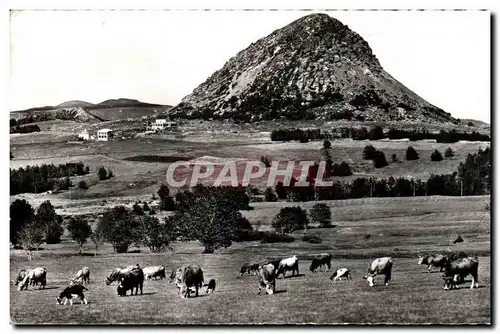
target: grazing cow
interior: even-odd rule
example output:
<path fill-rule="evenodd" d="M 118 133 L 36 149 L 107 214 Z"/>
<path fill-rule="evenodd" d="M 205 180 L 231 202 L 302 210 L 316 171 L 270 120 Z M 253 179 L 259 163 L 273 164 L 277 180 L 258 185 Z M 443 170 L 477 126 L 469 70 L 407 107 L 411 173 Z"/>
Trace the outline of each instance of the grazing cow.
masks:
<path fill-rule="evenodd" d="M 155 281 L 157 278 L 161 279 L 166 278 L 165 270 L 165 266 L 151 266 L 143 268 L 144 275 L 146 280 L 153 279 L 154 277 Z"/>
<path fill-rule="evenodd" d="M 178 268 L 174 275 L 174 270 L 170 276 L 171 282 L 175 279 L 181 298 L 185 298 L 190 296 L 191 291 L 191 287 L 195 288 L 196 297 L 198 297 L 198 291 L 203 285 L 204 281 L 203 272 L 202 268 L 196 265 L 189 265 Z"/>
<path fill-rule="evenodd" d="M 298 258 L 295 254 L 294 256 L 287 258 L 284 259 L 280 261 L 276 274 L 276 277 L 279 277 L 280 274 L 283 274 L 283 278 L 285 278 L 287 270 L 288 271 L 292 271 L 292 276 L 294 276 L 296 271 L 297 275 L 299 275 L 299 265 Z"/>
<path fill-rule="evenodd" d="M 257 263 L 245 263 L 241 268 L 240 272 L 240 276 L 241 276 L 245 273 L 253 275 L 257 274 L 257 273 L 259 269 L 259 264 Z"/>
<path fill-rule="evenodd" d="M 350 279 L 351 279 L 350 270 L 346 268 L 341 268 L 337 270 L 336 270 L 334 274 L 330 277 L 330 280 L 336 281 L 337 279 L 340 280 L 343 278 Z"/>
<path fill-rule="evenodd" d="M 143 293 L 144 273 L 142 269 L 138 267 L 135 267 L 124 275 L 122 279 L 117 288 L 118 296 L 126 296 L 128 290 L 130 290 L 133 295 L 133 290 L 135 287 L 135 295 L 137 295 L 140 287 L 141 296 Z"/>
<path fill-rule="evenodd" d="M 19 283 L 23 281 L 27 273 L 30 269 L 27 270 L 23 269 L 18 273 L 15 284 L 15 286 L 18 286 Z"/>
<path fill-rule="evenodd" d="M 90 282 L 90 271 L 89 267 L 83 267 L 77 271 L 70 283 L 71 284 L 85 284 L 85 283 L 89 284 Z"/>
<path fill-rule="evenodd" d="M 216 284 L 216 283 L 215 279 L 211 279 L 208 284 L 208 286 L 206 290 L 206 293 L 209 294 L 215 292 Z"/>
<path fill-rule="evenodd" d="M 310 267 L 310 272 L 314 272 L 318 269 L 323 269 L 327 266 L 327 271 L 331 269 L 331 263 L 332 255 L 329 253 L 323 253 L 325 254 L 321 254 L 312 260 Z"/>
<path fill-rule="evenodd" d="M 259 290 L 258 295 L 260 295 L 262 289 L 264 288 L 266 289 L 266 293 L 270 295 L 274 293 L 275 293 L 275 284 L 276 286 L 275 280 L 277 276 L 276 269 L 276 267 L 271 263 L 267 264 L 266 264 L 259 268 L 258 274 L 259 286 Z"/>
<path fill-rule="evenodd" d="M 373 282 L 376 275 L 380 274 L 384 274 L 385 276 L 384 282 L 386 287 L 391 279 L 393 260 L 391 257 L 381 257 L 383 258 L 378 258 L 372 261 L 368 269 L 368 275 L 363 277 L 368 280 L 370 287 L 374 286 Z"/>
<path fill-rule="evenodd" d="M 460 283 L 460 277 L 462 277 L 462 281 L 468 274 L 472 275 L 472 283 L 470 287 L 472 290 L 475 284 L 477 289 L 479 287 L 478 278 L 478 268 L 479 262 L 477 257 L 467 257 L 454 260 L 448 263 L 445 270 L 445 273 L 442 277 L 444 281 L 444 289 L 446 290 L 456 288 L 457 283 Z"/>
<path fill-rule="evenodd" d="M 277 270 L 280 264 L 281 260 L 272 260 L 274 261 L 270 261 L 267 263 L 265 264 L 273 264 L 274 268 Z"/>
<path fill-rule="evenodd" d="M 72 299 L 78 297 L 80 298 L 81 302 L 81 304 L 87 304 L 87 301 L 84 296 L 83 291 L 89 290 L 82 285 L 80 284 L 75 284 L 67 287 L 60 293 L 59 297 L 56 298 L 58 306 L 59 305 L 61 304 L 63 299 L 66 299 L 64 300 L 64 304 L 65 306 L 67 302 L 69 299 L 71 305 L 73 304 Z"/>
<path fill-rule="evenodd" d="M 39 289 L 45 288 L 46 284 L 46 275 L 47 271 L 46 268 L 38 267 L 39 268 L 35 268 L 28 271 L 23 279 L 20 284 L 18 289 L 20 292 L 23 288 L 27 289 L 29 284 L 33 285 L 37 285 L 39 283 L 41 284 Z"/>
<path fill-rule="evenodd" d="M 122 268 L 117 268 L 113 270 L 106 280 L 106 285 L 110 285 L 113 281 L 118 281 L 118 285 L 119 284 L 125 275 L 125 274 L 129 272 L 133 269 L 135 268 L 139 268 L 139 267 L 138 263 L 134 266 L 129 266 Z"/>
<path fill-rule="evenodd" d="M 440 272 L 444 270 L 448 261 L 448 257 L 444 255 L 438 254 L 439 255 L 434 255 L 424 256 L 426 257 L 419 256 L 418 264 L 421 265 L 428 265 L 428 272 L 430 273 L 433 266 L 437 268 L 440 268 Z"/>

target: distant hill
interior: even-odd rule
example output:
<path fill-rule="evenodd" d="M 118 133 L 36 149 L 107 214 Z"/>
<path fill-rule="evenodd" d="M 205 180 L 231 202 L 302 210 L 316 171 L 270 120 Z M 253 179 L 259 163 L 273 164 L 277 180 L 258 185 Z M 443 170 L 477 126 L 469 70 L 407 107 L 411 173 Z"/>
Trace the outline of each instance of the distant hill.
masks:
<path fill-rule="evenodd" d="M 72 100 L 74 101 L 67 101 L 60 104 L 52 108 L 74 108 L 81 107 L 83 108 L 96 106 L 93 104 L 88 102 L 76 100 Z"/>
<path fill-rule="evenodd" d="M 125 107 L 162 107 L 163 105 L 147 103 L 138 100 L 132 99 L 120 98 L 118 99 L 112 99 L 106 100 L 97 104 L 92 107 L 92 109 L 108 108 Z"/>

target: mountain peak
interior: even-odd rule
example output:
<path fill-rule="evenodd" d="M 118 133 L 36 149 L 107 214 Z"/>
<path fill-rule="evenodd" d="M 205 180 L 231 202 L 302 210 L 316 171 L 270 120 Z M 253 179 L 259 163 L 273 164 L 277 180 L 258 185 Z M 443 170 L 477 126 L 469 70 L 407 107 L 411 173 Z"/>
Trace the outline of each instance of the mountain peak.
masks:
<path fill-rule="evenodd" d="M 298 19 L 260 39 L 238 53 L 189 95 L 183 98 L 182 102 L 170 110 L 171 114 L 196 118 L 203 117 L 236 118 L 250 120 L 272 119 L 283 117 L 290 119 L 319 118 L 330 119 L 339 117 L 370 120 L 433 120 L 444 121 L 453 120 L 451 116 L 418 96 L 385 72 L 366 41 L 360 36 L 338 20 L 325 14 L 311 14 Z"/>

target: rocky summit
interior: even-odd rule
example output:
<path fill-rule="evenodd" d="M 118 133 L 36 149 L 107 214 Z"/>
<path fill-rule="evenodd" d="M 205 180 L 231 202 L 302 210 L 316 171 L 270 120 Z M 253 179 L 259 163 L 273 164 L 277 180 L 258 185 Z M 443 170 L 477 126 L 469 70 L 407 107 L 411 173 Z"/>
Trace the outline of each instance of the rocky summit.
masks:
<path fill-rule="evenodd" d="M 342 119 L 376 121 L 393 120 L 439 122 L 454 121 L 451 115 L 427 102 L 395 79 L 383 69 L 366 41 L 339 21 L 325 14 L 313 14 L 301 18 L 255 42 L 232 58 L 219 70 L 214 73 L 176 106 L 169 111 L 171 115 L 194 118 L 228 118 L 252 121 L 284 118 L 293 120 L 312 119 Z"/>

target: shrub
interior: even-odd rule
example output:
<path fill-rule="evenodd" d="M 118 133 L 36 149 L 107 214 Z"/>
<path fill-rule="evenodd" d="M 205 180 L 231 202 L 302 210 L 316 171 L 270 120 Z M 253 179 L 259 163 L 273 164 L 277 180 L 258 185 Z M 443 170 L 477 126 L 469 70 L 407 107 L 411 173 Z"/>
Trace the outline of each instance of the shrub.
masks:
<path fill-rule="evenodd" d="M 366 160 L 373 160 L 376 154 L 377 150 L 371 145 L 366 145 L 363 151 L 363 159 Z"/>
<path fill-rule="evenodd" d="M 384 135 L 383 130 L 381 126 L 376 126 L 376 127 L 372 129 L 369 133 L 369 139 L 372 140 L 376 140 L 383 139 L 384 137 Z"/>
<path fill-rule="evenodd" d="M 275 190 L 276 194 L 279 199 L 286 199 L 287 197 L 286 189 L 285 188 L 283 182 L 279 181 L 279 183 L 278 181 L 275 187 Z"/>
<path fill-rule="evenodd" d="M 310 211 L 310 215 L 312 222 L 319 224 L 323 227 L 330 227 L 331 225 L 331 211 L 329 207 L 325 204 L 323 203 L 316 203 Z"/>
<path fill-rule="evenodd" d="M 399 162 L 398 161 L 398 159 L 396 154 L 392 154 L 391 159 L 393 163 Z"/>
<path fill-rule="evenodd" d="M 406 160 L 412 161 L 413 160 L 417 160 L 419 159 L 419 155 L 417 151 L 411 146 L 409 146 L 406 151 Z"/>
<path fill-rule="evenodd" d="M 153 209 L 152 208 L 149 212 L 150 215 L 155 215 L 156 213 L 157 212 Z"/>
<path fill-rule="evenodd" d="M 287 207 L 281 208 L 280 212 L 276 215 L 272 222 L 272 226 L 276 232 L 281 233 L 290 233 L 294 231 L 306 228 L 309 222 L 307 215 L 307 212 L 300 207 Z"/>
<path fill-rule="evenodd" d="M 314 244 L 319 244 L 323 241 L 322 240 L 319 236 L 313 235 L 304 235 L 302 239 L 304 242 L 308 242 Z"/>
<path fill-rule="evenodd" d="M 82 182 L 81 180 L 78 184 L 78 188 L 83 190 L 87 190 L 88 188 L 88 186 L 86 182 L 82 180 Z"/>
<path fill-rule="evenodd" d="M 442 161 L 443 159 L 443 157 L 441 153 L 436 149 L 432 152 L 431 157 L 431 161 L 438 162 L 438 161 Z"/>
<path fill-rule="evenodd" d="M 330 149 L 331 147 L 332 146 L 330 141 L 329 140 L 325 140 L 323 143 L 323 149 Z"/>
<path fill-rule="evenodd" d="M 266 203 L 267 202 L 275 202 L 279 199 L 278 198 L 274 192 L 271 187 L 267 187 L 264 194 Z"/>
<path fill-rule="evenodd" d="M 114 177 L 114 175 L 111 169 L 108 169 L 108 176 L 107 174 L 108 179 Z"/>
<path fill-rule="evenodd" d="M 445 151 L 445 156 L 446 158 L 450 158 L 454 156 L 455 154 L 451 147 L 448 147 Z"/>
<path fill-rule="evenodd" d="M 145 215 L 144 214 L 144 212 L 142 207 L 140 206 L 139 202 L 135 202 L 132 208 L 132 209 L 134 213 L 135 214 L 139 216 Z"/>
<path fill-rule="evenodd" d="M 100 181 L 106 180 L 108 177 L 108 175 L 106 169 L 104 167 L 100 167 L 98 170 L 98 177 Z"/>
<path fill-rule="evenodd" d="M 265 231 L 267 232 L 262 232 L 260 233 L 261 237 L 261 243 L 277 243 L 281 242 L 288 243 L 296 241 L 294 240 L 296 239 L 291 236 L 289 236 L 289 235 Z"/>
<path fill-rule="evenodd" d="M 143 205 L 143 211 L 146 212 L 151 210 L 147 202 L 144 202 Z"/>
<path fill-rule="evenodd" d="M 331 174 L 333 176 L 338 176 L 342 177 L 346 176 L 350 176 L 353 174 L 350 166 L 345 162 L 341 162 L 340 164 L 333 164 Z"/>
<path fill-rule="evenodd" d="M 266 156 L 261 156 L 260 159 L 261 162 L 264 163 L 265 166 L 267 167 L 271 167 L 271 163 L 268 157 Z"/>
<path fill-rule="evenodd" d="M 373 161 L 374 163 L 374 167 L 377 168 L 382 168 L 388 166 L 388 163 L 386 159 L 385 154 L 381 151 L 377 150 L 375 153 Z"/>

